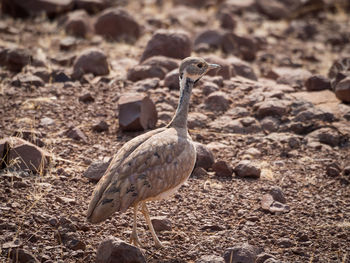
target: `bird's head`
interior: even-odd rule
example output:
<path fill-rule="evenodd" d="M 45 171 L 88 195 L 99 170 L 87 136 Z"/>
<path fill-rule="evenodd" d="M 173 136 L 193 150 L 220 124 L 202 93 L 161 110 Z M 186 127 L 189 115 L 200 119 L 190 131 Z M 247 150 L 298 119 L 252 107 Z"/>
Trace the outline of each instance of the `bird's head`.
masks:
<path fill-rule="evenodd" d="M 204 75 L 210 70 L 213 69 L 221 67 L 219 66 L 221 65 L 207 63 L 204 59 L 197 57 L 186 57 L 181 63 L 179 70 L 180 81 L 186 80 L 188 79 L 194 82 L 195 83 Z"/>

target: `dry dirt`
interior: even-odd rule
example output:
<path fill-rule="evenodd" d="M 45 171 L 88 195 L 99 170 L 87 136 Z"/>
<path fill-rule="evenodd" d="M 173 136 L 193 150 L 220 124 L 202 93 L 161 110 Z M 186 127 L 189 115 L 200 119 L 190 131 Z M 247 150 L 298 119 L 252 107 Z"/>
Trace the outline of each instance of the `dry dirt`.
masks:
<path fill-rule="evenodd" d="M 350 204 L 349 175 L 344 175 L 343 168 L 350 165 L 349 145 L 310 147 L 303 134 L 298 137 L 299 143 L 295 149 L 290 149 L 286 143 L 277 141 L 284 133 L 268 141 L 266 133 L 237 134 L 224 131 L 219 127 L 210 127 L 208 123 L 221 115 L 202 108 L 206 97 L 200 92 L 200 84 L 193 93 L 191 111 L 205 113 L 209 118 L 203 127 L 195 127 L 189 131 L 193 139 L 204 144 L 223 143 L 213 147 L 216 160 L 224 160 L 233 168 L 244 156 L 244 152 L 253 146 L 262 153 L 252 158 L 261 167 L 262 173 L 260 179 L 244 179 L 236 177 L 219 177 L 210 170 L 205 175 L 191 177 L 175 196 L 168 200 L 148 204 L 152 216 L 164 215 L 172 221 L 172 231 L 159 232 L 159 237 L 167 246 L 162 249 L 156 249 L 144 220 L 140 215 L 138 225 L 139 233 L 148 262 L 194 262 L 204 255 L 223 255 L 225 249 L 245 242 L 260 247 L 280 260 L 286 262 L 350 262 Z M 44 134 L 45 149 L 52 153 L 53 160 L 46 174 L 36 175 L 4 169 L 0 174 L 0 244 L 24 248 L 43 262 L 94 262 L 98 245 L 106 237 L 112 235 L 128 241 L 132 225 L 132 213 L 117 214 L 100 225 L 90 225 L 84 219 L 90 197 L 95 185 L 83 177 L 83 173 L 92 161 L 100 161 L 111 156 L 127 141 L 140 133 L 126 133 L 118 130 L 117 105 L 119 96 L 130 88 L 130 83 L 125 81 L 125 73 L 121 69 L 127 58 L 138 60 L 151 34 L 147 32 L 133 45 L 90 38 L 81 40 L 73 52 L 77 53 L 85 47 L 98 45 L 106 54 L 113 67 L 109 84 L 93 77 L 90 83 L 49 83 L 42 87 L 15 87 L 9 84 L 15 73 L 0 69 L 1 137 L 11 136 L 17 130 L 31 129 Z M 326 75 L 331 63 L 344 51 L 322 43 L 318 38 L 306 41 L 293 35 L 282 37 L 290 21 L 273 21 L 263 18 L 264 23 L 258 23 L 256 17 L 245 15 L 237 16 L 237 32 L 250 32 L 265 36 L 268 41 L 265 53 L 282 54 L 314 73 Z M 0 20 L 19 31 L 14 34 L 0 32 L 0 45 L 15 43 L 43 54 L 47 58 L 55 57 L 60 54 L 58 43 L 65 33 L 57 24 L 57 20 L 50 20 L 41 17 L 27 20 L 15 19 L 5 16 Z M 274 214 L 261 210 L 260 199 L 274 186 L 281 186 L 291 210 L 287 213 Z M 61 243 L 57 222 L 64 218 L 70 220 L 76 229 L 75 234 L 82 243 L 81 250 L 74 250 Z M 149 93 L 159 111 L 164 111 L 164 103 L 169 104 L 170 112 L 175 110 L 179 91 L 159 88 Z M 247 96 L 254 93 L 255 84 L 243 84 L 254 88 L 240 90 L 239 80 L 235 80 L 236 86 L 233 91 L 225 86 L 221 89 L 233 99 L 230 108 L 242 105 Z M 327 32 L 329 24 L 346 24 L 348 14 L 326 11 L 324 13 L 327 23 L 315 23 L 320 32 Z M 63 134 L 71 126 L 79 127 L 88 138 L 87 142 L 75 141 Z M 153 7 L 144 7 L 134 4 L 127 7 L 142 22 L 141 9 L 149 16 L 160 10 Z M 336 161 L 342 169 L 339 176 L 331 177 L 326 174 L 327 165 Z M 109 124 L 109 132 L 95 133 L 90 127 L 101 119 Z M 257 59 L 251 63 L 260 79 L 267 62 Z M 92 93 L 95 102 L 87 104 L 79 102 L 78 97 L 88 92 Z M 0 262 L 9 262 L 8 248 L 1 248 Z M 40 121 L 46 116 L 55 122 L 49 126 Z M 216 7 L 201 11 L 210 15 L 215 14 Z M 158 121 L 157 127 L 162 127 L 167 123 L 167 119 Z M 330 103 L 341 104 L 334 96 L 329 98 Z M 338 116 L 339 122 L 350 126 L 349 122 Z M 254 117 L 253 108 L 247 106 L 250 116 Z M 163 10 L 162 16 L 166 17 L 169 10 Z M 312 15 L 303 19 L 314 21 Z M 226 57 L 218 51 L 214 51 L 218 56 Z"/>

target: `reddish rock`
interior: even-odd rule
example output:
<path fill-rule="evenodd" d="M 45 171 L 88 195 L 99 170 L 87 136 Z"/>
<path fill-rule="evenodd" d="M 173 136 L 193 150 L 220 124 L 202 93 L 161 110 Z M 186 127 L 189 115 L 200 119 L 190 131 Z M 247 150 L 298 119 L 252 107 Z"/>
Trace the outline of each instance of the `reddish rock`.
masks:
<path fill-rule="evenodd" d="M 208 122 L 208 118 L 207 115 L 204 114 L 199 112 L 190 112 L 188 115 L 188 126 L 190 129 L 201 128 L 202 128 L 206 126 Z"/>
<path fill-rule="evenodd" d="M 334 177 L 336 177 L 340 175 L 341 173 L 341 169 L 340 165 L 336 162 L 333 162 L 329 164 L 326 167 L 326 172 L 327 176 Z"/>
<path fill-rule="evenodd" d="M 125 262 L 132 263 L 130 262 L 137 263 L 146 263 L 146 260 L 140 249 L 125 242 L 115 237 L 111 236 L 103 240 L 100 244 L 97 250 L 96 263 L 116 263 Z"/>
<path fill-rule="evenodd" d="M 335 93 L 338 99 L 344 102 L 349 103 L 350 103 L 350 77 L 346 77 L 338 83 L 335 87 Z"/>
<path fill-rule="evenodd" d="M 20 87 L 28 87 L 32 86 L 41 87 L 45 85 L 44 81 L 41 78 L 31 74 L 32 73 L 19 73 L 14 79 L 11 83 L 13 86 Z"/>
<path fill-rule="evenodd" d="M 215 162 L 212 166 L 213 171 L 214 171 L 217 176 L 230 177 L 232 176 L 233 172 L 233 170 L 231 166 L 226 162 L 222 160 Z"/>
<path fill-rule="evenodd" d="M 109 127 L 109 126 L 106 122 L 102 120 L 102 121 L 99 122 L 92 126 L 92 130 L 96 132 L 101 132 L 108 131 Z"/>
<path fill-rule="evenodd" d="M 22 139 L 34 144 L 39 147 L 41 147 L 45 146 L 45 143 L 41 140 L 44 136 L 41 132 L 33 130 L 18 130 L 14 132 L 13 137 L 17 137 L 22 138 Z M 0 148 L 0 157 L 2 152 Z"/>
<path fill-rule="evenodd" d="M 22 263 L 38 263 L 40 262 L 33 254 L 26 250 L 21 248 L 15 248 L 17 249 L 12 249 L 10 252 L 10 257 L 13 261 L 11 262 Z"/>
<path fill-rule="evenodd" d="M 313 75 L 307 79 L 305 83 L 305 86 L 308 91 L 315 91 L 326 90 L 326 89 L 330 90 L 331 88 L 331 84 L 329 79 L 321 75 Z"/>
<path fill-rule="evenodd" d="M 137 21 L 123 8 L 114 8 L 114 7 L 105 10 L 100 14 L 96 20 L 94 27 L 96 33 L 103 36 L 108 39 L 115 40 L 122 40 L 132 42 L 139 38 L 141 34 L 141 28 Z"/>
<path fill-rule="evenodd" d="M 179 78 L 179 71 L 178 69 L 174 69 L 168 73 L 167 74 L 164 79 L 164 86 L 171 88 L 169 89 L 174 89 L 178 90 L 180 89 Z"/>
<path fill-rule="evenodd" d="M 77 37 L 81 37 L 83 38 L 87 36 L 92 30 L 90 19 L 87 13 L 83 10 L 78 10 L 68 14 L 66 19 L 65 26 L 65 30 L 67 34 L 72 35 Z"/>
<path fill-rule="evenodd" d="M 225 263 L 224 258 L 220 257 L 221 256 L 211 255 L 204 255 L 199 258 L 199 259 L 194 262 L 197 263 Z"/>
<path fill-rule="evenodd" d="M 0 65 L 5 67 L 12 71 L 18 72 L 21 71 L 24 66 L 28 65 L 31 61 L 31 55 L 28 50 L 20 48 L 7 48 L 1 49 L 1 46 L 0 49 Z"/>
<path fill-rule="evenodd" d="M 49 16 L 54 16 L 68 11 L 72 9 L 74 5 L 73 0 L 32 0 L 28 1 L 16 0 L 3 0 L 1 8 L 3 12 L 11 15 L 15 17 L 23 17 L 39 15 L 45 13 Z"/>
<path fill-rule="evenodd" d="M 223 92 L 219 91 L 218 91 L 210 94 L 205 101 L 205 104 L 207 108 L 213 111 L 225 111 L 229 108 L 231 101 L 227 94 Z"/>
<path fill-rule="evenodd" d="M 296 9 L 298 7 L 299 7 L 301 1 L 289 1 L 269 0 L 256 0 L 256 4 L 258 8 L 261 12 L 267 16 L 272 19 L 280 19 L 285 18 L 291 16 Z"/>
<path fill-rule="evenodd" d="M 153 56 L 147 59 L 142 62 L 142 65 L 147 65 L 160 67 L 165 68 L 168 72 L 174 70 L 174 69 L 178 69 L 179 65 L 179 60 L 177 59 L 167 57 L 163 56 Z"/>
<path fill-rule="evenodd" d="M 207 62 L 217 64 L 221 66 L 219 69 L 211 70 L 206 74 L 209 76 L 216 76 L 218 75 L 223 77 L 223 79 L 229 79 L 234 76 L 235 76 L 235 72 L 234 70 L 228 61 L 217 56 L 213 55 L 209 56 L 204 57 L 204 58 Z"/>
<path fill-rule="evenodd" d="M 201 90 L 204 95 L 207 96 L 212 93 L 218 91 L 219 91 L 219 89 L 218 85 L 212 82 L 206 82 L 208 81 L 204 82 L 203 82 L 200 87 Z"/>
<path fill-rule="evenodd" d="M 89 142 L 85 134 L 77 127 L 71 127 L 65 132 L 66 136 L 74 140 L 86 142 L 85 143 Z"/>
<path fill-rule="evenodd" d="M 211 0 L 174 0 L 172 1 L 174 5 L 184 5 L 199 8 L 207 7 L 211 5 L 215 4 L 215 1 Z"/>
<path fill-rule="evenodd" d="M 195 167 L 201 167 L 207 170 L 210 168 L 211 168 L 214 163 L 214 156 L 212 152 L 204 145 L 200 143 L 195 142 L 196 154 L 196 160 Z"/>
<path fill-rule="evenodd" d="M 309 71 L 301 68 L 280 67 L 276 67 L 278 68 L 274 68 L 267 73 L 266 77 L 269 78 L 276 80 L 278 83 L 282 84 L 286 84 L 292 86 L 302 87 L 307 79 L 312 75 Z"/>
<path fill-rule="evenodd" d="M 148 97 L 144 95 L 136 94 L 124 94 L 119 100 L 119 116 L 118 114 L 119 124 L 120 128 L 124 131 L 136 131 L 150 129 L 154 128 L 156 124 L 157 120 L 157 112 L 154 104 L 152 100 Z"/>
<path fill-rule="evenodd" d="M 91 73 L 95 75 L 105 75 L 109 74 L 109 66 L 107 61 L 107 57 L 103 51 L 99 49 L 95 48 L 90 48 L 85 50 L 75 59 L 73 67 L 73 73 L 72 77 L 76 79 L 78 79 L 84 74 Z"/>
<path fill-rule="evenodd" d="M 108 167 L 112 159 L 112 158 L 107 162 L 95 162 L 91 164 L 88 168 L 83 174 L 83 176 L 87 178 L 91 181 L 93 182 L 97 182 L 101 179 Z"/>
<path fill-rule="evenodd" d="M 326 127 L 325 128 L 321 128 L 310 133 L 306 136 L 307 139 L 311 141 L 317 141 L 331 146 L 334 147 L 339 145 L 342 139 L 342 137 L 340 133 L 334 128 L 334 129 Z"/>
<path fill-rule="evenodd" d="M 234 30 L 236 26 L 237 23 L 232 14 L 228 12 L 221 12 L 219 16 L 220 27 L 224 29 L 230 30 Z"/>
<path fill-rule="evenodd" d="M 224 257 L 225 263 L 255 263 L 255 261 L 258 255 L 259 254 L 263 251 L 262 249 L 251 245 L 247 243 L 243 243 L 245 244 L 235 246 L 235 247 L 230 248 L 226 249 L 224 253 Z"/>
<path fill-rule="evenodd" d="M 204 43 L 208 48 L 209 49 L 217 49 L 221 48 L 223 32 L 219 30 L 206 29 L 198 34 L 194 41 L 194 48 L 196 51 L 198 47 L 203 45 Z"/>
<path fill-rule="evenodd" d="M 230 63 L 233 68 L 235 73 L 240 76 L 244 77 L 248 79 L 255 80 L 256 82 L 257 78 L 257 77 L 252 67 L 246 62 L 236 57 L 231 57 L 227 59 L 227 62 Z"/>
<path fill-rule="evenodd" d="M 109 3 L 109 1 L 107 0 L 74 0 L 76 8 L 79 9 L 83 9 L 89 13 L 92 14 L 94 14 L 108 7 Z"/>
<path fill-rule="evenodd" d="M 254 164 L 251 161 L 247 160 L 243 160 L 238 163 L 238 164 L 234 169 L 235 174 L 240 177 L 244 177 L 259 178 L 260 176 L 261 170 Z"/>
<path fill-rule="evenodd" d="M 160 79 L 158 78 L 150 78 L 142 80 L 141 80 L 134 83 L 133 88 L 137 91 L 146 92 L 144 91 L 152 90 L 158 87 L 159 85 Z"/>
<path fill-rule="evenodd" d="M 289 205 L 282 203 L 277 200 L 275 200 L 273 195 L 269 194 L 266 194 L 262 197 L 261 202 L 261 207 L 264 211 L 268 211 L 272 213 L 286 213 L 290 211 L 290 209 Z"/>
<path fill-rule="evenodd" d="M 17 137 L 8 137 L 0 140 L 0 154 L 4 154 L 1 157 L 3 161 L 2 167 L 7 166 L 13 166 L 22 170 L 28 170 L 34 173 L 41 174 L 45 171 L 50 161 L 50 154 L 33 144 Z"/>
<path fill-rule="evenodd" d="M 79 97 L 79 101 L 83 102 L 84 103 L 91 103 L 95 101 L 94 97 L 90 94 L 92 93 L 87 93 L 85 94 L 84 94 Z"/>
<path fill-rule="evenodd" d="M 158 55 L 179 59 L 183 59 L 191 55 L 192 46 L 189 34 L 185 31 L 181 31 L 167 30 L 161 29 L 156 31 L 152 37 L 149 41 L 142 55 L 141 62 L 153 56 L 160 56 Z"/>
<path fill-rule="evenodd" d="M 270 116 L 268 116 L 266 117 L 260 121 L 261 126 L 264 131 L 269 133 L 272 132 L 276 132 L 279 128 L 280 122 L 277 118 Z"/>
<path fill-rule="evenodd" d="M 153 226 L 155 231 L 157 232 L 166 231 L 171 231 L 172 229 L 172 224 L 170 220 L 167 217 L 163 216 L 156 216 L 158 217 L 153 217 L 151 220 Z"/>
<path fill-rule="evenodd" d="M 252 61 L 256 58 L 256 54 L 259 49 L 259 47 L 258 43 L 256 39 L 248 36 L 240 36 L 234 33 L 228 32 L 227 32 L 223 35 L 222 44 L 222 48 L 224 52 L 229 54 L 233 54 L 247 61 Z"/>
<path fill-rule="evenodd" d="M 262 118 L 268 116 L 275 116 L 280 117 L 284 115 L 288 112 L 288 105 L 285 101 L 281 100 L 274 99 L 270 99 L 257 104 L 256 106 L 257 108 L 257 114 L 259 118 Z"/>
<path fill-rule="evenodd" d="M 165 77 L 166 71 L 164 68 L 158 66 L 146 65 L 137 65 L 137 66 L 130 68 L 127 73 L 127 79 L 134 82 L 137 81 L 149 78 L 157 78 L 162 79 Z"/>

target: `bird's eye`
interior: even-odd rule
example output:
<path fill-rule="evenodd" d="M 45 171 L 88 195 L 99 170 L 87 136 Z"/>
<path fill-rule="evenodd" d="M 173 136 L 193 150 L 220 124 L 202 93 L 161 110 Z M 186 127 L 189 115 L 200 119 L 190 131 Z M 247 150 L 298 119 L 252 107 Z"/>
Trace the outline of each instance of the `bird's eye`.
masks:
<path fill-rule="evenodd" d="M 204 64 L 201 63 L 197 64 L 197 66 L 198 68 L 202 68 L 204 66 L 202 65 Z"/>

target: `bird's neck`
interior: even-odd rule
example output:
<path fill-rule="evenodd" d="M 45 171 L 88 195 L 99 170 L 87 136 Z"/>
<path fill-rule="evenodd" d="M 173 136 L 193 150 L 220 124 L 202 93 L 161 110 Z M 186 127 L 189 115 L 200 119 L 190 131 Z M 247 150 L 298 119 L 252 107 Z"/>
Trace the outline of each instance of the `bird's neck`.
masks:
<path fill-rule="evenodd" d="M 194 85 L 194 81 L 191 79 L 184 76 L 180 81 L 180 94 L 178 106 L 175 115 L 171 121 L 168 125 L 168 127 L 181 128 L 183 128 L 187 130 L 187 119 L 188 115 L 189 105 L 192 89 Z"/>

